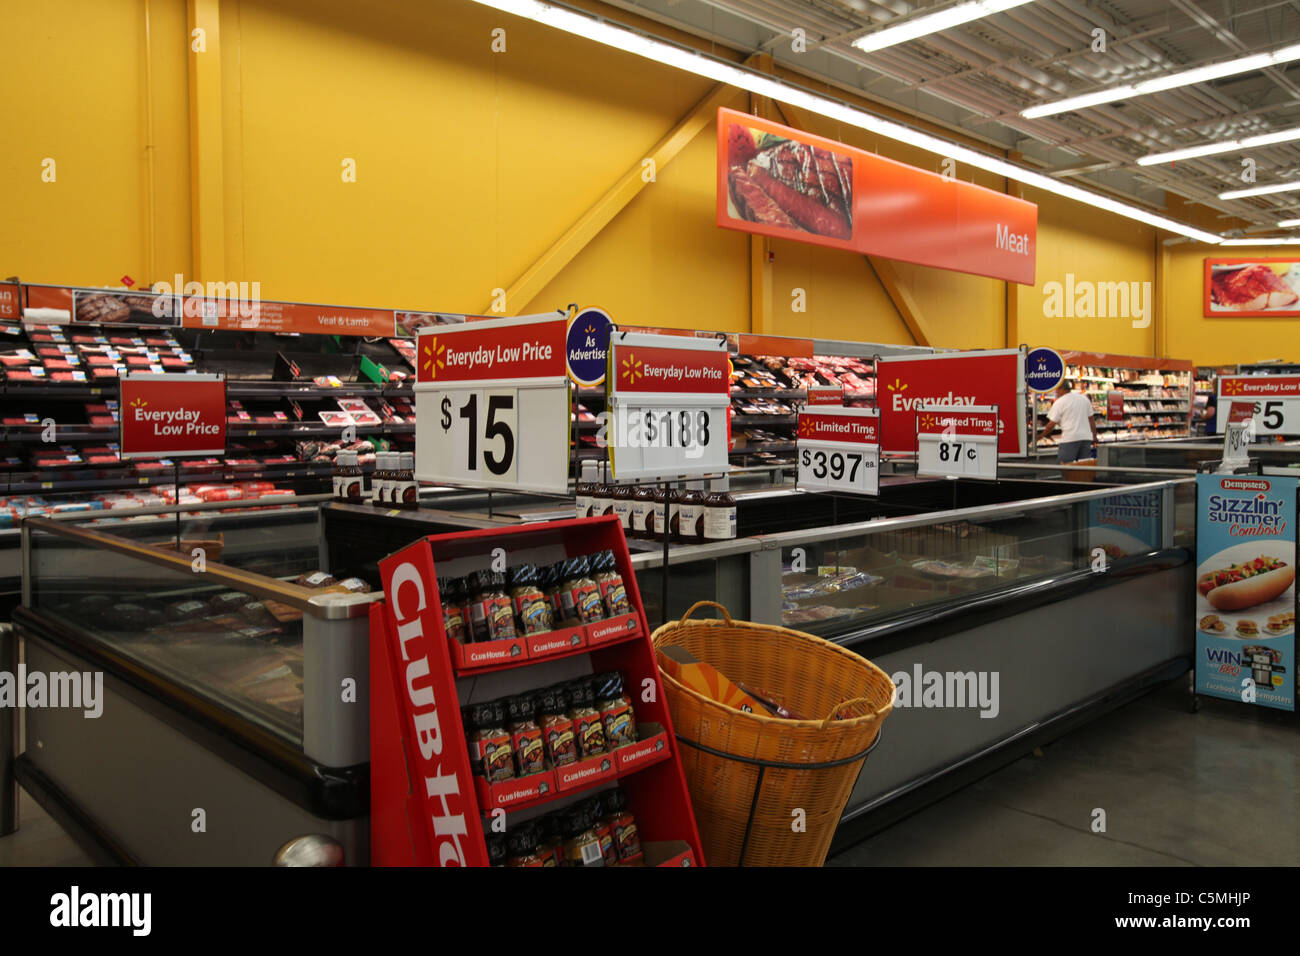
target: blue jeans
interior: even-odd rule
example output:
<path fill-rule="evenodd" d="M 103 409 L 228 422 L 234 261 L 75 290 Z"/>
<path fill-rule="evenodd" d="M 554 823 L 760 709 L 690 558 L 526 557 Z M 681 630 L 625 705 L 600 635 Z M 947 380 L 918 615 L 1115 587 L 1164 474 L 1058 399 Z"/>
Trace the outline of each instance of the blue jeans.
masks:
<path fill-rule="evenodd" d="M 1058 463 L 1062 464 L 1071 463 L 1086 458 L 1094 457 L 1091 451 L 1092 442 L 1088 440 L 1063 442 L 1058 445 Z"/>

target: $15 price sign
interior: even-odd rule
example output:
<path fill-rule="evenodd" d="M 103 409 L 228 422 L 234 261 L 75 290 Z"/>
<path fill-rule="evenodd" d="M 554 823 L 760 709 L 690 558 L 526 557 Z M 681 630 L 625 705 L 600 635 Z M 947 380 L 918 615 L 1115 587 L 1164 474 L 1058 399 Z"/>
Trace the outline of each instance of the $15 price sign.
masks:
<path fill-rule="evenodd" d="M 472 487 L 503 488 L 563 493 L 567 490 L 570 404 L 565 358 L 566 319 L 560 316 L 541 319 L 508 319 L 421 328 L 417 337 L 416 424 L 416 476 L 419 480 Z"/>
<path fill-rule="evenodd" d="M 878 496 L 880 443 L 879 413 L 874 409 L 827 406 L 799 412 L 797 439 L 798 459 L 797 485 L 801 490 Z"/>
<path fill-rule="evenodd" d="M 1227 376 L 1219 378 L 1219 409 L 1227 407 L 1225 403 L 1253 402 L 1254 434 L 1300 435 L 1300 375 L 1284 376 Z"/>
<path fill-rule="evenodd" d="M 997 407 L 983 406 L 949 407 L 924 406 L 917 413 L 917 474 L 933 476 L 960 476 L 996 479 L 998 448 L 999 420 Z"/>

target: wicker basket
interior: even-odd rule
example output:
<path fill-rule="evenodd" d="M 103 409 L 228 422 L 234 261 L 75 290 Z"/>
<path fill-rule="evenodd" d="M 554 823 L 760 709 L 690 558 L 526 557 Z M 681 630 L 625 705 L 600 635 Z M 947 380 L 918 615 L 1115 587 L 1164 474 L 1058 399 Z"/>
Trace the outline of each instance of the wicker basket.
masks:
<path fill-rule="evenodd" d="M 678 621 L 668 622 L 651 635 L 655 648 L 678 645 L 735 681 L 776 697 L 792 712 L 826 718 L 815 720 L 786 720 L 734 710 L 692 690 L 661 671 L 707 863 L 716 866 L 822 866 L 843 809 L 894 700 L 895 685 L 883 671 L 865 659 L 830 642 L 799 631 L 731 619 L 725 608 L 713 602 L 698 602 Z M 725 620 L 689 620 L 704 605 L 718 608 Z"/>

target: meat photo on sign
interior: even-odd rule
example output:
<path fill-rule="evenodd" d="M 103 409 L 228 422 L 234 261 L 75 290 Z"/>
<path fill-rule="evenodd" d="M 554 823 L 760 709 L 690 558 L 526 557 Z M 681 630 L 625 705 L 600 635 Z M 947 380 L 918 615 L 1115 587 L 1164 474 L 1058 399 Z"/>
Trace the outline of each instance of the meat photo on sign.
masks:
<path fill-rule="evenodd" d="M 1212 312 L 1224 314 L 1275 311 L 1281 314 L 1295 314 L 1300 295 L 1300 262 L 1283 262 L 1273 263 L 1211 264 L 1210 304 Z"/>
<path fill-rule="evenodd" d="M 732 218 L 845 241 L 852 237 L 853 169 L 851 158 L 827 150 L 732 123 L 727 136 L 728 162 L 728 211 Z"/>

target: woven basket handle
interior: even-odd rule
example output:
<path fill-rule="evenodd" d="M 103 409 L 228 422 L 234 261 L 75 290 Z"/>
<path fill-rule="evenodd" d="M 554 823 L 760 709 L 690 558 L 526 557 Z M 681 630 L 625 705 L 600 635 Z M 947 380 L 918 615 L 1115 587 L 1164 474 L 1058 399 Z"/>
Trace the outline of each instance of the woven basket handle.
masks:
<path fill-rule="evenodd" d="M 872 699 L 865 697 L 860 697 L 847 700 L 837 705 L 827 718 L 821 722 L 823 730 L 834 718 L 837 713 L 846 708 L 859 703 L 870 703 Z"/>
<path fill-rule="evenodd" d="M 712 607 L 718 610 L 729 626 L 734 626 L 734 623 L 725 607 L 719 603 L 705 600 L 697 602 L 690 607 L 682 616 L 678 624 L 684 624 L 693 614 L 697 610 L 702 607 Z"/>

